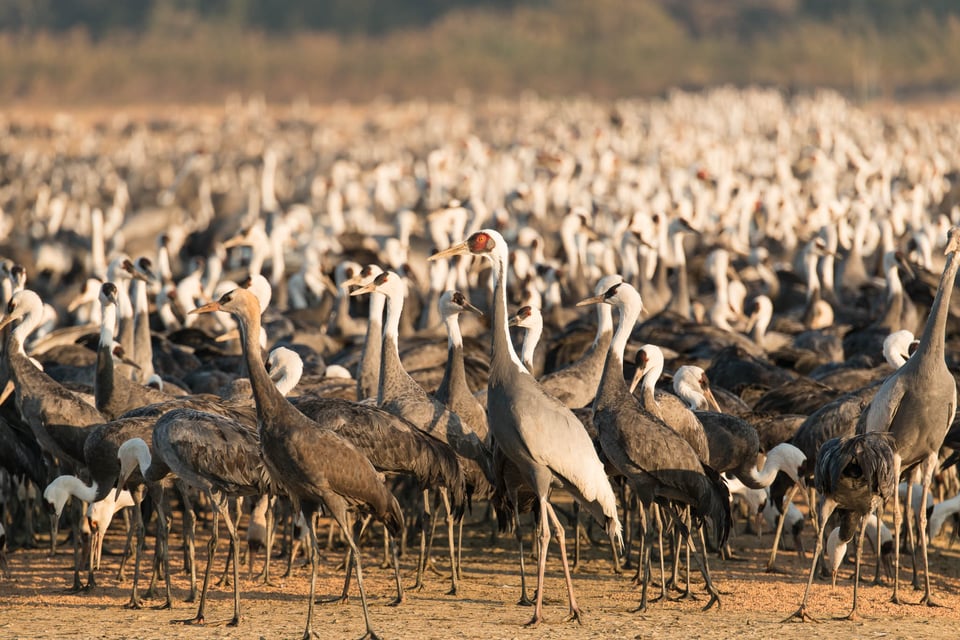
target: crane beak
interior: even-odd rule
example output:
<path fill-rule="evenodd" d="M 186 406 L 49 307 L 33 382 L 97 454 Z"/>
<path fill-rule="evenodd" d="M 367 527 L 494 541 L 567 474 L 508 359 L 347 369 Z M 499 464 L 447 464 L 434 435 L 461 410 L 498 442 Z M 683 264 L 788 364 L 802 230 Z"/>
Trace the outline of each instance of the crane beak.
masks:
<path fill-rule="evenodd" d="M 128 365 L 138 370 L 142 370 L 141 369 L 140 365 L 135 362 L 125 355 L 125 354 L 122 350 L 118 353 L 115 349 L 114 355 L 119 359 L 121 363 Z"/>
<path fill-rule="evenodd" d="M 598 295 L 596 296 L 590 297 L 582 300 L 576 303 L 576 307 L 581 307 L 603 303 L 605 299 L 603 295 Z"/>
<path fill-rule="evenodd" d="M 521 320 L 519 315 L 514 315 L 509 319 L 508 323 L 508 327 L 522 326 L 520 324 Z"/>
<path fill-rule="evenodd" d="M 8 380 L 5 387 L 0 395 L 0 405 L 4 404 L 8 398 L 14 390 L 15 386 L 13 380 Z"/>
<path fill-rule="evenodd" d="M 225 342 L 236 339 L 239 339 L 240 335 L 239 330 L 235 328 L 220 335 L 215 338 L 215 342 L 220 343 Z"/>
<path fill-rule="evenodd" d="M 711 389 L 707 388 L 704 391 L 704 395 L 707 400 L 708 404 L 712 409 L 714 411 L 718 413 L 723 413 Z"/>
<path fill-rule="evenodd" d="M 12 316 L 8 316 L 1 321 L 0 322 L 0 331 L 12 322 L 14 318 Z"/>
<path fill-rule="evenodd" d="M 81 292 L 69 302 L 67 310 L 70 314 L 75 311 L 82 305 L 89 302 L 92 302 L 95 298 L 86 292 Z"/>
<path fill-rule="evenodd" d="M 633 394 L 636 388 L 641 381 L 644 375 L 645 371 L 641 368 L 637 368 L 634 374 L 632 381 L 630 385 L 630 393 Z"/>
<path fill-rule="evenodd" d="M 468 301 L 465 301 L 463 306 L 464 310 L 472 312 L 481 317 L 484 315 L 482 311 Z"/>
<path fill-rule="evenodd" d="M 447 258 L 458 255 L 462 255 L 470 253 L 470 251 L 466 241 L 463 241 L 428 257 L 427 261 L 434 261 Z"/>
<path fill-rule="evenodd" d="M 365 294 L 372 293 L 376 291 L 376 285 L 373 281 L 357 288 L 350 292 L 349 296 L 357 296 Z"/>
<path fill-rule="evenodd" d="M 130 471 L 122 468 L 120 476 L 118 476 L 116 483 L 114 487 L 114 493 L 113 498 L 114 502 L 118 501 L 120 497 L 122 491 L 130 475 Z"/>
<path fill-rule="evenodd" d="M 223 311 L 218 301 L 212 301 L 194 309 L 188 312 L 188 315 L 193 314 L 197 314 L 210 313 L 216 311 Z"/>
<path fill-rule="evenodd" d="M 758 315 L 757 313 L 753 313 L 748 317 L 748 321 L 745 328 L 745 333 L 750 333 L 753 329 L 756 323 Z"/>
<path fill-rule="evenodd" d="M 232 248 L 237 246 L 241 246 L 246 244 L 246 242 L 242 236 L 235 236 L 223 242 L 221 246 L 224 250 L 228 250 Z"/>
<path fill-rule="evenodd" d="M 352 286 L 363 286 L 365 278 L 361 275 L 357 274 L 346 280 L 342 284 L 343 287 L 348 289 Z M 335 290 L 336 286 L 334 285 L 333 289 Z"/>

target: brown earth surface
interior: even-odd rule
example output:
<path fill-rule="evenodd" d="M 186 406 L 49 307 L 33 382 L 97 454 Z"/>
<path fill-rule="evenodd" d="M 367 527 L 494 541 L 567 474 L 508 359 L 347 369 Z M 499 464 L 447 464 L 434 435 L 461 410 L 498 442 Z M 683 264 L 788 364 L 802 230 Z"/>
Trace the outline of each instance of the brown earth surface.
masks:
<path fill-rule="evenodd" d="M 465 530 L 464 573 L 461 596 L 447 596 L 448 581 L 430 572 L 422 592 L 407 591 L 407 601 L 398 608 L 387 606 L 393 596 L 392 572 L 379 568 L 379 535 L 365 541 L 364 567 L 373 625 L 384 638 L 564 639 L 569 638 L 757 638 L 956 638 L 960 627 L 960 554 L 944 534 L 935 543 L 931 553 L 934 591 L 943 608 L 889 604 L 891 587 L 866 585 L 861 590 L 862 621 L 833 621 L 848 612 L 852 595 L 852 567 L 844 566 L 837 588 L 822 580 L 814 582 L 808 611 L 822 620 L 821 624 L 780 622 L 798 607 L 810 561 L 800 561 L 795 552 L 783 553 L 777 563 L 785 573 L 771 574 L 763 572 L 772 535 L 744 534 L 742 522 L 731 544 L 739 560 L 710 559 L 715 581 L 723 593 L 721 609 L 699 611 L 706 601 L 701 591 L 698 600 L 652 603 L 646 613 L 630 613 L 639 601 L 639 589 L 631 584 L 632 571 L 613 576 L 606 546 L 594 544 L 584 550 L 584 559 L 573 580 L 584 618 L 582 625 L 562 621 L 567 611 L 566 596 L 555 541 L 548 560 L 543 624 L 533 629 L 524 628 L 532 609 L 516 606 L 520 586 L 513 536 L 502 536 L 491 545 L 490 524 L 478 522 L 477 508 Z M 53 558 L 46 549 L 19 549 L 8 554 L 13 580 L 0 581 L 0 638 L 300 638 L 304 626 L 309 577 L 302 565 L 288 579 L 275 578 L 276 586 L 257 585 L 241 577 L 243 621 L 238 629 L 225 626 L 188 627 L 171 625 L 172 621 L 193 616 L 196 605 L 183 602 L 188 584 L 182 572 L 178 537 L 172 541 L 174 610 L 126 610 L 130 582 L 118 583 L 116 575 L 123 538 L 123 525 L 115 525 L 107 539 L 98 586 L 92 593 L 74 594 L 64 592 L 71 579 L 72 549 L 64 543 Z M 313 625 L 320 638 L 360 638 L 364 629 L 355 583 L 348 604 L 317 606 Z M 342 580 L 340 551 L 325 551 L 321 556 L 317 592 L 320 597 L 338 594 Z M 207 612 L 208 621 L 226 621 L 232 615 L 232 590 L 213 586 Z M 407 586 L 413 582 L 413 549 L 402 560 Z M 903 593 L 907 601 L 916 602 L 921 595 L 911 588 L 908 568 Z M 206 531 L 198 539 L 198 568 L 204 567 Z M 865 552 L 866 574 L 873 580 L 873 555 Z M 221 541 L 216 567 L 222 570 L 227 545 Z M 803 535 L 808 551 L 814 547 L 809 525 Z M 441 553 L 434 553 L 441 571 L 447 566 Z M 285 560 L 273 564 L 282 571 Z M 703 588 L 698 575 L 694 586 Z"/>

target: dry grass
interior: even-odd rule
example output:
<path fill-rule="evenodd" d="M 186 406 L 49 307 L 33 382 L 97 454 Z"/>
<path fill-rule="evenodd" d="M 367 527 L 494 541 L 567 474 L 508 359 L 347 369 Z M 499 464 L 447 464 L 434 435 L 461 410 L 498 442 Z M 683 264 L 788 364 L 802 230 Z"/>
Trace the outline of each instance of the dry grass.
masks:
<path fill-rule="evenodd" d="M 529 89 L 545 95 L 589 94 L 598 97 L 657 94 L 670 87 L 718 84 L 775 84 L 796 88 L 830 86 L 858 96 L 892 95 L 915 90 L 954 91 L 960 84 L 960 21 L 921 15 L 909 26 L 884 36 L 870 30 L 801 21 L 775 34 L 758 34 L 746 41 L 733 36 L 692 37 L 655 3 L 606 0 L 588 3 L 559 0 L 551 8 L 523 6 L 509 12 L 453 11 L 425 29 L 395 31 L 384 37 L 344 37 L 307 33 L 282 38 L 173 18 L 142 35 L 116 35 L 94 42 L 82 30 L 59 37 L 44 35 L 0 37 L 0 92 L 5 104 L 102 104 L 220 102 L 227 93 L 263 91 L 273 103 L 307 97 L 315 101 L 366 100 L 385 94 L 395 97 L 448 97 L 463 87 L 484 94 L 515 94 Z"/>

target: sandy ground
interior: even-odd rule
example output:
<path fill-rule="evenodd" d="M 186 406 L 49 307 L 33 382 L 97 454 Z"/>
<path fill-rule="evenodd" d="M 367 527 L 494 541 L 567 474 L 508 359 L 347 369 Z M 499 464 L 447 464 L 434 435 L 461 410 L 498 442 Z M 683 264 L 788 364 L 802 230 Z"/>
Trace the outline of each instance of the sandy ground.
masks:
<path fill-rule="evenodd" d="M 548 561 L 543 623 L 536 629 L 523 628 L 532 610 L 515 605 L 520 590 L 513 536 L 502 536 L 491 546 L 488 524 L 476 523 L 466 529 L 465 576 L 460 597 L 447 596 L 449 581 L 429 573 L 425 590 L 407 593 L 407 602 L 396 608 L 388 606 L 394 592 L 391 572 L 378 568 L 378 538 L 366 542 L 364 561 L 373 625 L 384 638 L 471 638 L 487 640 L 521 638 L 764 638 L 782 635 L 810 638 L 955 638 L 960 617 L 960 550 L 949 547 L 946 535 L 937 540 L 931 556 L 936 596 L 945 608 L 889 604 L 889 586 L 866 586 L 861 590 L 863 619 L 856 622 L 831 620 L 848 612 L 852 594 L 851 567 L 842 568 L 842 579 L 835 589 L 823 581 L 815 581 L 809 604 L 810 612 L 824 621 L 819 624 L 781 623 L 782 619 L 796 609 L 802 594 L 809 562 L 801 562 L 793 551 L 782 555 L 778 563 L 785 573 L 770 574 L 762 572 L 772 535 L 737 534 L 731 544 L 740 561 L 711 559 L 715 582 L 724 594 L 720 610 L 699 611 L 705 600 L 654 603 L 646 613 L 630 613 L 639 600 L 639 589 L 632 585 L 629 573 L 613 576 L 606 548 L 596 544 L 584 550 L 584 559 L 573 580 L 584 615 L 583 625 L 562 622 L 568 606 L 555 542 Z M 286 580 L 276 579 L 276 587 L 254 584 L 241 577 L 243 621 L 238 629 L 224 626 L 188 627 L 171 625 L 172 620 L 193 616 L 194 605 L 183 602 L 188 584 L 180 569 L 179 540 L 173 540 L 174 610 L 124 609 L 130 582 L 119 584 L 115 574 L 123 541 L 121 524 L 108 537 L 97 590 L 79 595 L 65 593 L 71 577 L 72 550 L 67 544 L 51 559 L 46 549 L 20 549 L 8 555 L 14 580 L 0 581 L 0 638 L 300 638 L 305 620 L 308 573 L 302 567 Z M 313 626 L 321 638 L 359 638 L 364 630 L 359 600 L 355 593 L 347 604 L 317 606 Z M 337 551 L 322 554 L 317 595 L 339 594 L 342 576 L 335 568 L 342 555 Z M 232 614 L 232 591 L 226 587 L 212 587 L 207 620 L 226 621 Z M 413 555 L 401 559 L 408 585 L 413 582 Z M 903 592 L 907 600 L 915 603 L 920 596 L 907 583 Z M 201 569 L 205 560 L 205 531 L 198 542 Z M 227 545 L 221 544 L 217 567 L 221 568 Z M 805 545 L 812 550 L 812 532 L 805 530 Z M 871 555 L 866 571 L 872 580 L 873 568 Z M 447 565 L 437 554 L 437 565 L 443 570 Z"/>

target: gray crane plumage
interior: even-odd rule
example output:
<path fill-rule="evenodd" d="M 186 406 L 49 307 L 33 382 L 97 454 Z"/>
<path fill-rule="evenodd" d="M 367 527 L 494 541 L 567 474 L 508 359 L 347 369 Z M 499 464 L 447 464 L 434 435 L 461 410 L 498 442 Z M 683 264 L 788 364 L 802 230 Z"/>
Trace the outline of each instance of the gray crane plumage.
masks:
<path fill-rule="evenodd" d="M 564 531 L 548 498 L 555 481 L 567 488 L 605 528 L 612 541 L 620 541 L 621 527 L 616 508 L 616 500 L 605 471 L 582 424 L 564 405 L 544 392 L 520 361 L 509 338 L 507 323 L 507 293 L 506 270 L 509 254 L 508 247 L 502 236 L 494 230 L 485 229 L 474 233 L 466 240 L 434 255 L 429 259 L 439 259 L 468 253 L 485 257 L 491 261 L 494 275 L 493 340 L 490 376 L 488 380 L 488 422 L 495 441 L 519 469 L 524 480 L 537 494 L 541 509 L 541 534 L 538 567 L 538 586 L 534 614 L 529 624 L 538 624 L 542 618 L 543 580 L 552 522 L 559 540 L 569 599 L 569 618 L 579 620 L 581 614 L 574 595 L 566 556 Z"/>
<path fill-rule="evenodd" d="M 896 454 L 894 458 L 894 472 L 897 477 L 916 466 L 920 467 L 923 502 L 929 493 L 930 483 L 938 462 L 939 450 L 956 414 L 957 396 L 956 383 L 945 362 L 945 328 L 957 272 L 960 265 L 960 228 L 954 226 L 949 232 L 945 251 L 947 258 L 936 295 L 916 351 L 909 360 L 884 382 L 857 424 L 857 433 L 889 432 L 896 441 Z M 927 548 L 926 509 L 920 509 L 919 535 L 924 567 L 924 595 L 921 601 L 932 605 Z M 899 600 L 899 499 L 895 494 L 895 558 L 894 599 Z"/>
<path fill-rule="evenodd" d="M 820 553 L 823 548 L 823 534 L 828 520 L 836 508 L 842 510 L 841 536 L 847 540 L 851 539 L 855 528 L 859 526 L 856 560 L 853 605 L 848 618 L 853 619 L 857 616 L 859 579 L 863 536 L 866 516 L 886 503 L 889 498 L 897 492 L 897 475 L 894 466 L 896 441 L 890 434 L 873 432 L 829 439 L 820 449 L 815 466 L 814 481 L 816 489 L 824 497 L 820 512 L 817 541 L 806 589 L 799 609 L 787 619 L 798 618 L 802 621 L 812 619 L 806 611 L 806 605 Z"/>
<path fill-rule="evenodd" d="M 258 344 L 261 311 L 256 296 L 244 289 L 235 289 L 214 302 L 199 307 L 194 313 L 206 313 L 219 310 L 230 312 L 238 322 L 244 354 L 255 398 L 261 455 L 274 485 L 291 497 L 295 510 L 300 509 L 309 523 L 323 504 L 341 528 L 354 557 L 367 634 L 375 636 L 369 619 L 359 553 L 348 524 L 348 510 L 358 508 L 370 511 L 386 525 L 391 534 L 398 535 L 403 525 L 403 515 L 397 500 L 388 490 L 370 461 L 351 444 L 334 432 L 321 427 L 293 407 L 276 388 L 265 369 Z M 311 582 L 304 638 L 311 638 L 318 548 L 315 530 L 309 528 L 312 549 L 317 554 L 311 557 Z"/>

